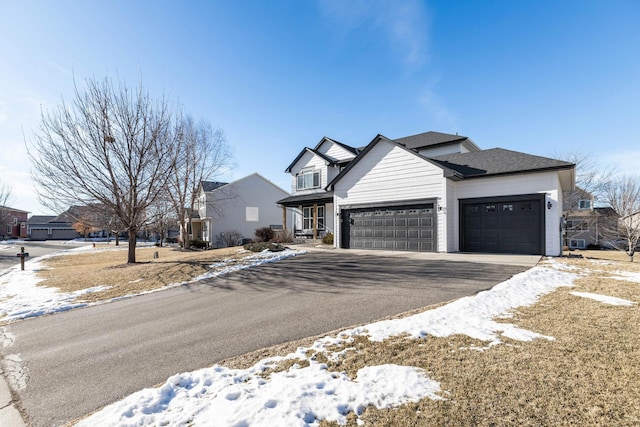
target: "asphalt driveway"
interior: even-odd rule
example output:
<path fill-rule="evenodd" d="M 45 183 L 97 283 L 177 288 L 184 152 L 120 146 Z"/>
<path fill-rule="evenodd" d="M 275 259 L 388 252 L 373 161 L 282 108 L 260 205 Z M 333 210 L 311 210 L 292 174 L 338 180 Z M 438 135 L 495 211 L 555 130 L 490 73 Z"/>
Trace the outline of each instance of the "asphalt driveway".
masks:
<path fill-rule="evenodd" d="M 525 266 L 467 262 L 463 256 L 446 259 L 430 259 L 412 255 L 405 256 L 345 251 L 314 251 L 296 257 L 230 274 L 200 283 L 121 301 L 15 323 L 6 327 L 9 346 L 2 350 L 5 360 L 5 369 L 14 372 L 14 383 L 32 426 L 62 425 L 120 399 L 131 393 L 163 382 L 173 374 L 209 366 L 219 361 L 265 347 L 378 319 L 413 309 L 474 294 L 529 268 Z"/>

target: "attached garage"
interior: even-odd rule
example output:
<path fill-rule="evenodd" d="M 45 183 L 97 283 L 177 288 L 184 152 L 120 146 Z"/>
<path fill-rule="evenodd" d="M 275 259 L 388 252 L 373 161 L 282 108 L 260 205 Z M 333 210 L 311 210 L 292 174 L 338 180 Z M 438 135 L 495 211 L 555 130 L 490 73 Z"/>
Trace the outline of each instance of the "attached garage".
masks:
<path fill-rule="evenodd" d="M 435 203 L 427 203 L 396 206 L 362 207 L 342 210 L 342 247 L 353 249 L 371 249 L 434 252 L 437 248 L 436 231 L 436 214 Z"/>
<path fill-rule="evenodd" d="M 462 252 L 476 252 L 542 255 L 545 253 L 545 232 L 544 227 L 545 221 L 544 194 L 529 194 L 531 195 L 508 196 L 504 197 L 460 200 L 461 219 L 460 224 L 460 247 Z"/>
<path fill-rule="evenodd" d="M 48 228 L 31 228 L 30 231 L 30 238 L 34 240 L 47 240 L 49 237 L 50 233 Z"/>

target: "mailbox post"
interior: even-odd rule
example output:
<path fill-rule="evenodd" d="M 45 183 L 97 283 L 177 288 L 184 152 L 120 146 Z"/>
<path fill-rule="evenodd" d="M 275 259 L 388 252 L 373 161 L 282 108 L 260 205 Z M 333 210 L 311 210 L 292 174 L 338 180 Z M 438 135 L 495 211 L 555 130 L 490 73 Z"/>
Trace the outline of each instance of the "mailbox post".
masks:
<path fill-rule="evenodd" d="M 25 258 L 29 256 L 29 252 L 25 252 L 25 248 L 23 247 L 21 247 L 21 252 L 17 254 L 17 258 L 18 256 L 20 259 L 21 266 L 21 270 L 24 271 Z"/>

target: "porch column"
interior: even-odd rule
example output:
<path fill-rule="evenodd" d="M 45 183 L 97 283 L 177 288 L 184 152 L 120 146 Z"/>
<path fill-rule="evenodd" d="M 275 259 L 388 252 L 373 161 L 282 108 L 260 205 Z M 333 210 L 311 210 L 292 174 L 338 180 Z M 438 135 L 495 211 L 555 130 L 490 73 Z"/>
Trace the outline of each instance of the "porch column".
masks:
<path fill-rule="evenodd" d="M 282 206 L 282 214 L 283 230 L 286 234 L 287 230 L 287 221 L 286 206 Z"/>
<path fill-rule="evenodd" d="M 317 204 L 316 204 L 314 204 L 313 215 L 313 238 L 314 240 L 317 239 L 318 230 L 317 229 L 318 206 Z"/>

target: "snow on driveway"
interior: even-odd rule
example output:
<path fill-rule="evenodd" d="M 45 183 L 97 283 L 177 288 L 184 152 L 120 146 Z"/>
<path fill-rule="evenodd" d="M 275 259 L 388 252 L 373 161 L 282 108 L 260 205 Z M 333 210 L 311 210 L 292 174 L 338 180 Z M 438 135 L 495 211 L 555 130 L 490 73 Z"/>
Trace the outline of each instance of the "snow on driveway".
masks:
<path fill-rule="evenodd" d="M 455 301 L 444 306 L 404 318 L 377 322 L 341 332 L 337 336 L 320 339 L 308 348 L 301 348 L 287 356 L 264 359 L 248 369 L 232 369 L 219 365 L 170 377 L 162 387 L 145 389 L 109 406 L 80 422 L 77 426 L 138 426 L 153 425 L 174 426 L 193 425 L 250 426 L 316 426 L 322 419 L 344 424 L 350 412 L 360 416 L 366 407 L 387 408 L 426 398 L 443 399 L 446 394 L 441 391 L 439 383 L 429 378 L 423 370 L 417 367 L 393 365 L 368 366 L 359 370 L 355 379 L 351 379 L 343 372 L 330 372 L 326 364 L 315 361 L 314 355 L 322 351 L 331 361 L 340 355 L 329 350 L 333 344 L 348 344 L 358 335 L 377 341 L 406 333 L 415 338 L 433 335 L 440 337 L 462 334 L 488 341 L 492 345 L 500 344 L 502 336 L 525 341 L 538 338 L 554 339 L 510 324 L 495 322 L 496 318 L 510 318 L 513 309 L 533 304 L 542 296 L 564 286 L 572 286 L 576 273 L 562 270 L 561 264 L 549 261 L 543 265 L 519 274 L 487 291 Z M 264 372 L 286 359 L 305 361 L 304 366 L 297 364 L 286 370 L 265 376 Z"/>

